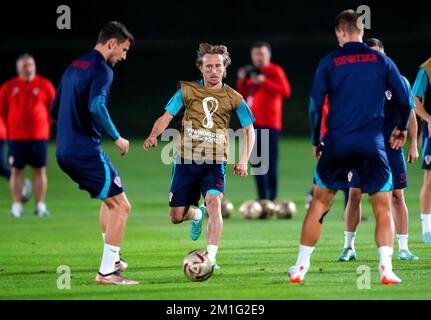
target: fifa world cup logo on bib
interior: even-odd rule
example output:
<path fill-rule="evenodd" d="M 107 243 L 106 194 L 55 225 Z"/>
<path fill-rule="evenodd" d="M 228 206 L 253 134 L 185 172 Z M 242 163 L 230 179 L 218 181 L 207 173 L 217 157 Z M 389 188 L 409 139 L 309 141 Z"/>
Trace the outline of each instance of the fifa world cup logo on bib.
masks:
<path fill-rule="evenodd" d="M 214 125 L 213 116 L 216 111 L 218 108 L 218 101 L 216 98 L 212 97 L 207 97 L 202 101 L 204 113 L 205 113 L 205 117 L 202 124 L 204 128 L 208 129 L 212 129 Z"/>

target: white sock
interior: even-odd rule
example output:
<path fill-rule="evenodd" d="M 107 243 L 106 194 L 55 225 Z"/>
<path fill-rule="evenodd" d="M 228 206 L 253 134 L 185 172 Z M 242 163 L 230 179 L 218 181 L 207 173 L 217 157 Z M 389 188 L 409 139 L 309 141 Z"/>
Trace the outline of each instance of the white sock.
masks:
<path fill-rule="evenodd" d="M 309 265 L 311 255 L 314 249 L 314 247 L 304 246 L 305 245 L 300 245 L 296 264 L 297 267 Z"/>
<path fill-rule="evenodd" d="M 422 229 L 422 233 L 424 234 L 428 232 L 431 232 L 431 214 L 426 213 L 422 213 L 421 215 Z"/>
<path fill-rule="evenodd" d="M 383 272 L 392 271 L 392 263 L 393 247 L 383 246 L 378 248 L 379 258 L 379 268 L 380 272 Z"/>
<path fill-rule="evenodd" d="M 208 255 L 212 262 L 215 262 L 216 260 L 216 255 L 218 250 L 218 246 L 214 245 L 208 245 L 207 247 L 207 251 Z"/>
<path fill-rule="evenodd" d="M 118 254 L 117 254 L 115 262 L 121 261 L 120 260 L 120 248 L 118 251 Z M 103 242 L 105 243 L 106 241 L 106 233 L 102 233 Z"/>
<path fill-rule="evenodd" d="M 202 218 L 202 210 L 198 208 L 194 208 L 194 211 L 195 213 L 192 219 L 196 221 L 200 221 Z"/>
<path fill-rule="evenodd" d="M 45 203 L 43 202 L 38 202 L 37 205 L 37 211 L 41 212 L 45 212 L 47 209 L 47 207 Z"/>
<path fill-rule="evenodd" d="M 14 202 L 12 205 L 12 210 L 15 211 L 21 211 L 23 209 L 22 204 L 18 202 Z"/>
<path fill-rule="evenodd" d="M 352 232 L 346 231 L 344 232 L 345 236 L 345 239 L 344 248 L 350 248 L 354 250 L 354 243 L 356 235 L 356 232 Z"/>
<path fill-rule="evenodd" d="M 112 246 L 114 245 L 105 244 L 104 247 L 103 255 L 101 265 L 99 271 L 102 275 L 106 275 L 114 272 L 115 271 L 115 267 L 116 257 L 117 257 L 119 253 L 120 247 Z"/>
<path fill-rule="evenodd" d="M 403 235 L 399 234 L 397 234 L 398 243 L 399 249 L 399 251 L 404 250 L 408 250 L 408 234 Z"/>

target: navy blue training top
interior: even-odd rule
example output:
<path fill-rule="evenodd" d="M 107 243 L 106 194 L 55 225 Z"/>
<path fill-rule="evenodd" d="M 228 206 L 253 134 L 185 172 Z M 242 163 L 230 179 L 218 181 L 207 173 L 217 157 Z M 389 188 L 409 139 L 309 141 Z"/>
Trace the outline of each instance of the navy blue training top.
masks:
<path fill-rule="evenodd" d="M 100 147 L 102 130 L 106 132 L 115 142 L 120 136 L 118 132 L 111 120 L 108 112 L 106 106 L 113 77 L 113 72 L 106 62 L 103 56 L 96 49 L 74 60 L 68 68 L 64 72 L 53 103 L 51 109 L 51 115 L 57 122 L 57 155 L 77 157 L 89 157 L 97 155 L 101 153 Z"/>
<path fill-rule="evenodd" d="M 392 104 L 399 108 L 400 118 L 397 127 L 406 131 L 410 113 L 409 96 L 406 86 L 395 64 L 391 59 L 360 42 L 349 42 L 339 49 L 325 56 L 319 63 L 310 95 L 310 124 L 312 132 L 312 143 L 317 146 L 320 142 L 320 129 L 322 112 L 325 96 L 328 95 L 330 108 L 326 121 L 327 132 L 324 139 L 325 145 L 351 146 L 384 145 L 383 132 L 385 96 L 385 90 L 392 90 Z"/>

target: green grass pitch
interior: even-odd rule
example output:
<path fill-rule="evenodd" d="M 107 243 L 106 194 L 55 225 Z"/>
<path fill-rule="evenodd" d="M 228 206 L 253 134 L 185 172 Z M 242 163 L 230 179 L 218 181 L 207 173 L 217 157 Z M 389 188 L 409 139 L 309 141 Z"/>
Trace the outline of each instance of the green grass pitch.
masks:
<path fill-rule="evenodd" d="M 310 188 L 314 163 L 309 142 L 305 139 L 288 139 L 281 142 L 280 175 L 280 197 L 294 200 L 298 207 L 298 216 L 293 220 L 259 220 L 247 221 L 240 218 L 237 210 L 241 202 L 255 197 L 254 179 L 250 177 L 244 180 L 231 174 L 231 165 L 228 170 L 226 198 L 234 202 L 236 211 L 233 217 L 226 220 L 218 261 L 222 268 L 206 282 L 194 283 L 185 278 L 181 267 L 183 256 L 192 249 L 206 247 L 205 234 L 196 244 L 189 239 L 189 223 L 171 225 L 168 214 L 168 195 L 171 167 L 160 163 L 160 148 L 143 154 L 140 140 L 133 140 L 129 156 L 120 159 L 114 146 L 105 144 L 106 150 L 119 170 L 133 208 L 121 254 L 131 267 L 126 275 L 141 282 L 135 287 L 99 286 L 94 285 L 94 277 L 99 266 L 102 249 L 102 240 L 98 225 L 99 202 L 92 200 L 60 171 L 55 161 L 54 145 L 50 145 L 49 188 L 47 202 L 52 215 L 41 219 L 33 216 L 34 202 L 25 205 L 26 214 L 21 220 L 9 217 L 10 200 L 6 182 L 0 180 L 0 285 L 0 299 L 431 299 L 431 246 L 420 242 L 419 193 L 422 177 L 419 163 L 409 167 L 410 186 L 405 193 L 410 211 L 410 249 L 422 259 L 418 261 L 402 262 L 394 259 L 394 269 L 404 282 L 396 287 L 379 285 L 377 253 L 374 243 L 374 224 L 368 200 L 364 200 L 364 214 L 370 218 L 360 226 L 356 241 L 358 262 L 341 263 L 336 261 L 343 244 L 342 198 L 340 194 L 325 221 L 323 234 L 312 258 L 312 265 L 305 282 L 300 285 L 288 283 L 287 269 L 295 262 L 302 220 L 305 213 L 304 204 L 305 194 Z M 70 290 L 57 290 L 57 266 L 69 265 L 72 275 Z M 363 264 L 371 268 L 371 289 L 357 289 L 357 268 Z"/>

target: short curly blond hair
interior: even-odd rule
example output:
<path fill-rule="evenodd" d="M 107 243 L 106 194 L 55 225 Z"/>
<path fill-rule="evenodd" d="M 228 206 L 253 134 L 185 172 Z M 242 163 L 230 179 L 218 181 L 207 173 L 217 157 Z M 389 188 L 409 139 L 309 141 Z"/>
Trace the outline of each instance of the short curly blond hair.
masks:
<path fill-rule="evenodd" d="M 218 54 L 222 55 L 224 63 L 224 66 L 227 68 L 231 63 L 230 53 L 228 51 L 227 47 L 223 45 L 214 45 L 207 43 L 201 43 L 197 52 L 196 66 L 199 70 L 202 65 L 203 61 L 203 57 L 207 54 Z"/>

